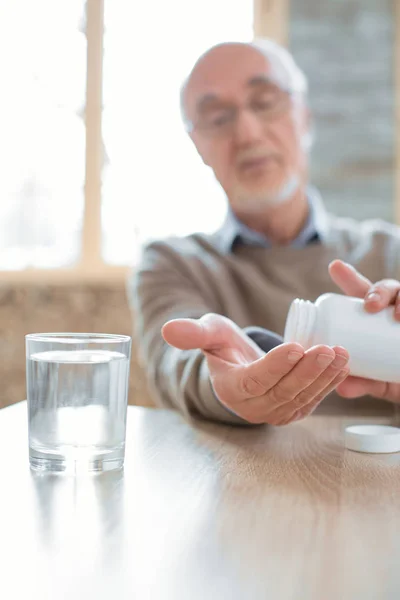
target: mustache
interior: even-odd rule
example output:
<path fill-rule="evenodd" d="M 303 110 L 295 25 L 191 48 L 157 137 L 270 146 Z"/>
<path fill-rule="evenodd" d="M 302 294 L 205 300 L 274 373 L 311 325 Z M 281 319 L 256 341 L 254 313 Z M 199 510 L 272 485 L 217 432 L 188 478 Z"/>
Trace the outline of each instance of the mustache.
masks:
<path fill-rule="evenodd" d="M 242 149 L 237 155 L 236 161 L 239 166 L 247 162 L 259 159 L 273 159 L 279 156 L 274 152 L 269 151 L 264 149 L 254 148 Z"/>

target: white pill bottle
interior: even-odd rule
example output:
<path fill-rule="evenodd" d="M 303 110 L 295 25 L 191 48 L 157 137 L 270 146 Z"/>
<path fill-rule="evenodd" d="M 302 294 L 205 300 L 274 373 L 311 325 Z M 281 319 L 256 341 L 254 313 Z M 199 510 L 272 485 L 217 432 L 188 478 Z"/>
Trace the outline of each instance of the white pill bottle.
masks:
<path fill-rule="evenodd" d="M 306 300 L 297 299 L 292 302 L 287 318 L 284 336 L 284 342 L 296 342 L 300 344 L 306 349 L 318 344 L 343 346 L 349 353 L 350 359 L 348 364 L 351 375 L 371 379 L 395 383 L 400 383 L 400 323 L 394 319 L 394 306 L 389 307 L 378 313 L 369 313 L 365 310 L 363 300 L 337 294 L 323 294 L 314 303 Z"/>

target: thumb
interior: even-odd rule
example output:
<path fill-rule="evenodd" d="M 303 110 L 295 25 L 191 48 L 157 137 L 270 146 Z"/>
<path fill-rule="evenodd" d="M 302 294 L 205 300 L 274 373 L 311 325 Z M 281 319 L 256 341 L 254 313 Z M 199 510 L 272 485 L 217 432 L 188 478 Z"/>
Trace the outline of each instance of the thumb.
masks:
<path fill-rule="evenodd" d="M 206 343 L 207 333 L 200 319 L 195 319 L 183 318 L 169 321 L 162 328 L 162 335 L 165 341 L 170 345 L 183 350 L 192 349 L 203 348 L 205 343 Z"/>
<path fill-rule="evenodd" d="M 209 313 L 198 319 L 178 319 L 167 322 L 162 329 L 162 334 L 165 341 L 169 344 L 182 350 L 193 349 L 200 349 L 206 352 L 213 353 L 218 353 L 224 350 L 233 348 L 243 355 L 248 360 L 254 360 L 260 357 L 260 349 L 235 323 L 226 317 L 217 314 Z"/>

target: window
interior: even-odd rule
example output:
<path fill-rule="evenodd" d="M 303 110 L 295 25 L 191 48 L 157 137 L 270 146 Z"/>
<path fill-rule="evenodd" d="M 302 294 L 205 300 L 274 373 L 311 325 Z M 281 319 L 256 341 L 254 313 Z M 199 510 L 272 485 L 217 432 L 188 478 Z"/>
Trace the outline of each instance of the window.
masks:
<path fill-rule="evenodd" d="M 1 73 L 3 93 L 0 102 L 0 153 L 3 167 L 0 185 L 0 271 L 24 271 L 29 268 L 48 269 L 53 277 L 57 268 L 69 267 L 68 271 L 89 273 L 109 265 L 128 265 L 135 261 L 139 244 L 153 236 L 188 233 L 193 230 L 211 231 L 221 222 L 225 209 L 224 197 L 211 172 L 203 166 L 182 126 L 179 111 L 179 88 L 197 56 L 212 44 L 228 39 L 249 40 L 253 33 L 253 0 L 202 0 L 195 3 L 182 0 L 139 2 L 128 0 L 73 0 L 58 2 L 51 0 L 14 0 L 0 4 L 0 49 L 2 57 L 10 57 Z M 100 109 L 103 92 L 104 110 L 100 124 Z M 101 149 L 101 128 L 104 142 Z"/>
<path fill-rule="evenodd" d="M 86 68 L 86 38 L 82 31 L 84 4 L 82 0 L 59 2 L 52 0 L 15 0 L 0 3 L 0 46 L 2 91 L 0 101 L 0 159 L 2 164 L 0 183 L 0 270 L 17 270 L 29 267 L 48 268 L 72 265 L 79 259 L 84 202 L 83 197 L 85 158 L 85 131 L 83 117 L 85 102 Z"/>

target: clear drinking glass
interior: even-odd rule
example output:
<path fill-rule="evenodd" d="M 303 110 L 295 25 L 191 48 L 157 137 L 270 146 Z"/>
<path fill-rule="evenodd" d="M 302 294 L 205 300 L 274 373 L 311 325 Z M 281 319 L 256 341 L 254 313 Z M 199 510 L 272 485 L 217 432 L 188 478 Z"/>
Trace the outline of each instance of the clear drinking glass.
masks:
<path fill-rule="evenodd" d="M 77 472 L 82 471 L 105 471 L 121 468 L 124 463 L 127 404 L 131 343 L 130 336 L 102 334 L 76 333 L 45 333 L 26 335 L 28 416 L 29 428 L 29 455 L 31 467 L 37 470 Z"/>

